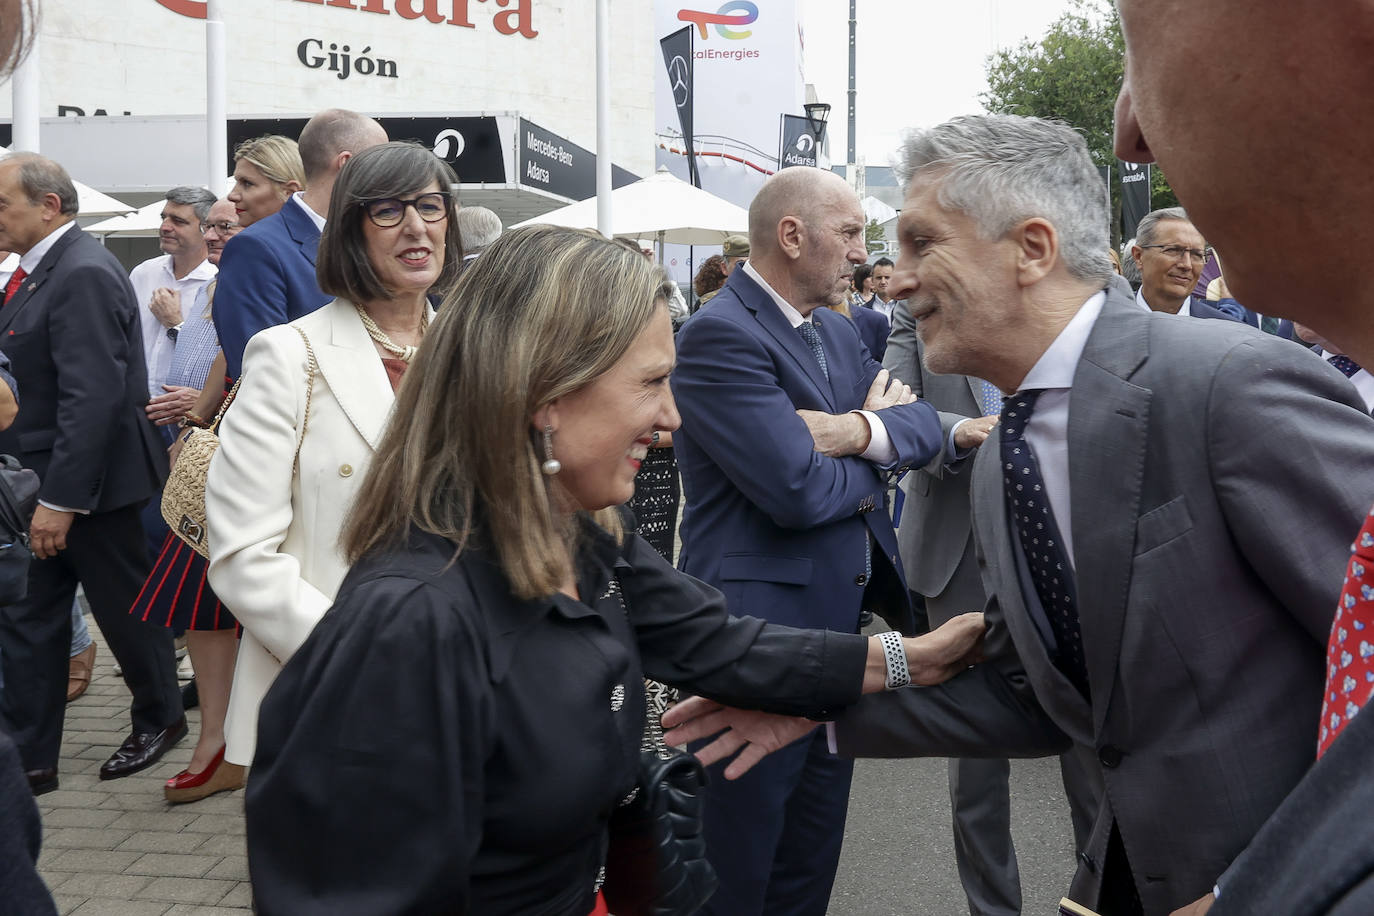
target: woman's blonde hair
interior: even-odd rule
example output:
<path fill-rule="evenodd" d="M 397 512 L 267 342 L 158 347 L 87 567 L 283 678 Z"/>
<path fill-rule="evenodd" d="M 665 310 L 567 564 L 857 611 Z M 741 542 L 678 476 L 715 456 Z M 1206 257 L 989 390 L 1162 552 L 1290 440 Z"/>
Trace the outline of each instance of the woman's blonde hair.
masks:
<path fill-rule="evenodd" d="M 234 150 L 234 162 L 246 161 L 258 169 L 267 179 L 280 186 L 294 182 L 298 189 L 306 188 L 304 170 L 296 141 L 282 135 L 267 135 L 243 141 Z"/>
<path fill-rule="evenodd" d="M 570 497 L 555 477 L 542 475 L 543 439 L 532 418 L 540 408 L 587 386 L 614 366 L 664 303 L 658 271 L 648 260 L 592 232 L 549 226 L 535 226 L 506 233 L 475 260 L 445 299 L 400 387 L 392 417 L 343 530 L 342 546 L 350 563 L 372 550 L 401 544 L 411 526 L 452 540 L 459 552 L 474 538 L 493 552 L 518 597 L 528 599 L 551 594 L 568 579 L 576 528 L 560 508 Z M 614 507 L 597 512 L 595 520 L 618 537 L 622 534 Z"/>

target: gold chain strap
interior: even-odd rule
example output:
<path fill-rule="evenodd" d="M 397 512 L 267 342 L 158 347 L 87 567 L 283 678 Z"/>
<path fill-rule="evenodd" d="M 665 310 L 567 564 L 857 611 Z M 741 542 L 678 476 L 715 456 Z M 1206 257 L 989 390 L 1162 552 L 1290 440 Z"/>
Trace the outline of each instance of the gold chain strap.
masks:
<path fill-rule="evenodd" d="M 409 363 L 417 352 L 418 346 L 402 346 L 395 343 L 375 322 L 367 313 L 364 308 L 355 303 L 354 306 L 365 329 L 372 340 L 404 362 Z M 429 324 L 428 308 L 422 311 L 420 327 L 420 334 L 422 338 Z"/>
<path fill-rule="evenodd" d="M 308 425 L 313 388 L 313 380 L 318 368 L 315 353 L 308 337 L 300 327 L 292 325 L 302 339 L 306 348 L 307 356 L 307 391 L 305 407 L 301 430 L 293 460 L 293 476 L 299 473 L 299 459 L 301 449 Z"/>

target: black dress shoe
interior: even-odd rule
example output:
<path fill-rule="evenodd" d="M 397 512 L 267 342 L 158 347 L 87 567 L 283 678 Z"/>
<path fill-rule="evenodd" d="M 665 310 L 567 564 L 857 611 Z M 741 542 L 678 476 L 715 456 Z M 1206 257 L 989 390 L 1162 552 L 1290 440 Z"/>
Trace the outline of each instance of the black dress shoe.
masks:
<path fill-rule="evenodd" d="M 56 768 L 41 769 L 26 771 L 26 775 L 33 795 L 38 796 L 57 789 L 60 786 Z"/>
<path fill-rule="evenodd" d="M 156 733 L 135 733 L 129 736 L 115 753 L 100 768 L 99 779 L 106 780 L 124 777 L 153 765 L 173 746 L 188 734 L 186 718 L 182 716 L 173 724 Z"/>

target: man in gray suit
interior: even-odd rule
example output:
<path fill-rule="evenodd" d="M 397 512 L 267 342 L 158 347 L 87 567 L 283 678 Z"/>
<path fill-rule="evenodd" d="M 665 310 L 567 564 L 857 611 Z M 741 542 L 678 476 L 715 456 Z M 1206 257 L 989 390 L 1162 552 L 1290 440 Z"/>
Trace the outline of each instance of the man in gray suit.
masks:
<path fill-rule="evenodd" d="M 901 481 L 905 502 L 898 531 L 898 545 L 910 589 L 923 596 L 930 626 L 935 628 L 961 613 L 985 607 L 986 598 L 974 550 L 969 493 L 971 458 L 989 434 L 1001 410 L 1001 393 L 993 384 L 971 376 L 935 374 L 926 369 L 915 320 L 905 303 L 898 303 L 883 363 L 892 375 L 907 382 L 913 392 L 938 410 L 945 448 L 925 466 L 908 471 Z M 968 757 L 949 760 L 949 785 L 957 868 L 973 916 L 1020 915 L 1022 903 L 1018 864 L 1010 831 L 1009 761 L 1004 757 Z M 1077 748 L 1062 755 L 1064 785 L 1070 801 L 1076 849 L 1086 847 L 1102 787 L 1088 748 Z"/>
<path fill-rule="evenodd" d="M 1103 914 L 1165 914 L 1204 895 L 1311 764 L 1328 631 L 1351 536 L 1374 496 L 1367 468 L 1374 428 L 1355 390 L 1340 373 L 1288 343 L 1232 322 L 1194 322 L 1144 311 L 1107 285 L 1106 211 L 1083 139 L 1063 124 L 1009 116 L 979 116 L 912 133 L 903 149 L 907 193 L 899 230 L 902 252 L 895 280 L 918 322 L 929 370 L 986 377 L 1008 395 L 1001 421 L 974 458 L 973 523 L 988 597 L 987 662 L 937 688 L 895 691 L 843 710 L 831 726 L 840 754 L 852 756 L 1046 755 L 1078 743 L 1095 748 L 1106 790 L 1070 896 Z M 726 771 L 727 777 L 807 726 L 751 713 L 716 711 L 695 700 L 666 724 L 697 717 L 693 731 L 732 726 L 717 750 L 728 753 L 755 739 Z"/>

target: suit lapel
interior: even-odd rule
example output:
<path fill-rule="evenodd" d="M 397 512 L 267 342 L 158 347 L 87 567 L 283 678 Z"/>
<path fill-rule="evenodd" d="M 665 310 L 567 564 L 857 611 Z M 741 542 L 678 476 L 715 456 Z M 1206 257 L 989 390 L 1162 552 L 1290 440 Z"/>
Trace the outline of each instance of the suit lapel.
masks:
<path fill-rule="evenodd" d="M 37 290 L 46 282 L 62 255 L 83 233 L 79 226 L 74 225 L 55 241 L 33 272 L 27 276 L 12 298 L 0 308 L 0 334 L 9 329 L 20 312 L 33 297 Z"/>
<path fill-rule="evenodd" d="M 344 300 L 335 300 L 326 306 L 330 319 L 330 339 L 324 342 L 312 340 L 321 373 L 346 416 L 375 451 L 394 399 L 386 371 L 352 304 Z"/>
<path fill-rule="evenodd" d="M 1111 291 L 1090 336 L 1075 374 L 1069 410 L 1068 437 L 1076 577 L 1080 622 L 1093 700 L 1094 729 L 1101 730 L 1116 677 L 1129 594 L 1147 449 L 1151 392 L 1128 381 L 1148 355 L 1150 315 Z"/>
<path fill-rule="evenodd" d="M 810 347 L 795 328 L 791 326 L 771 297 L 750 277 L 743 270 L 732 271 L 726 287 L 732 287 L 744 305 L 753 312 L 761 327 L 777 341 L 813 383 L 831 410 L 835 409 L 833 391 Z"/>

